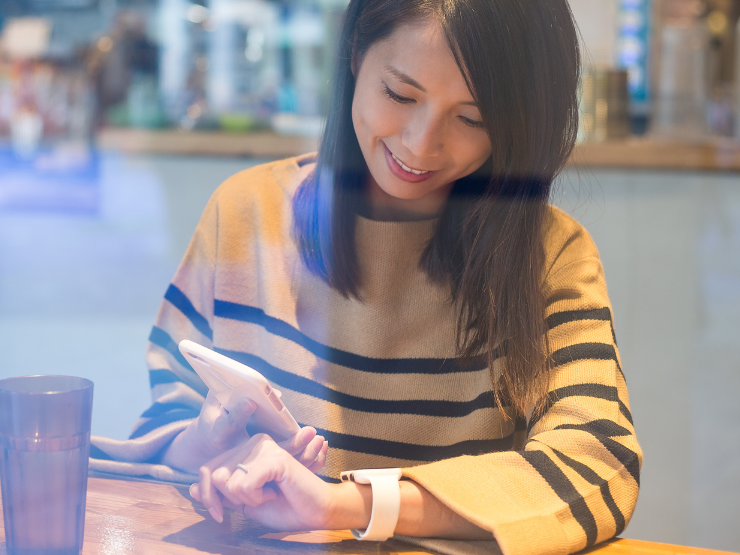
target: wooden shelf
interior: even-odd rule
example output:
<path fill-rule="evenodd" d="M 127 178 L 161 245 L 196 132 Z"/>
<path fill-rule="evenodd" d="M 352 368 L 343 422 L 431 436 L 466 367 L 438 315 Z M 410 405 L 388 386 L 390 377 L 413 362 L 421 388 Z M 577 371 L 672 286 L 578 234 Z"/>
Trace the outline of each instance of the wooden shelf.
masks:
<path fill-rule="evenodd" d="M 235 134 L 216 131 L 144 130 L 140 129 L 106 128 L 97 135 L 98 148 L 133 154 L 186 155 L 271 158 L 276 159 L 292 156 L 317 150 L 317 138 L 281 135 L 268 131 L 243 134 Z M 634 139 L 597 143 L 585 143 L 577 145 L 569 164 L 581 168 L 605 168 L 704 171 L 740 172 L 740 140 L 718 138 L 692 142 L 685 142 L 651 139 Z"/>
<path fill-rule="evenodd" d="M 296 136 L 279 135 L 270 131 L 263 131 L 245 134 L 230 133 L 218 131 L 151 130 L 120 128 L 105 128 L 96 137 L 96 145 L 103 150 L 112 150 L 129 154 L 192 155 L 233 157 L 284 158 L 317 150 L 318 139 Z"/>
<path fill-rule="evenodd" d="M 594 168 L 602 167 L 613 168 L 733 172 L 740 172 L 740 140 L 715 138 L 694 142 L 685 142 L 650 139 L 633 139 L 600 143 L 584 143 L 577 146 L 570 160 L 570 166 Z"/>

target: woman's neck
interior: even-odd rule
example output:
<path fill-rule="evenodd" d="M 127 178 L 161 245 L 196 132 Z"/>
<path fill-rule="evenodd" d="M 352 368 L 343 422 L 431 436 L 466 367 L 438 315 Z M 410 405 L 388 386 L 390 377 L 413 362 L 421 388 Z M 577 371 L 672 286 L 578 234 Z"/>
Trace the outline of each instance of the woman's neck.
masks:
<path fill-rule="evenodd" d="M 380 221 L 417 221 L 433 219 L 439 216 L 443 210 L 452 187 L 453 183 L 421 198 L 403 199 L 392 196 L 385 192 L 375 181 L 372 176 L 368 175 L 365 188 L 366 193 L 361 215 L 370 219 Z"/>

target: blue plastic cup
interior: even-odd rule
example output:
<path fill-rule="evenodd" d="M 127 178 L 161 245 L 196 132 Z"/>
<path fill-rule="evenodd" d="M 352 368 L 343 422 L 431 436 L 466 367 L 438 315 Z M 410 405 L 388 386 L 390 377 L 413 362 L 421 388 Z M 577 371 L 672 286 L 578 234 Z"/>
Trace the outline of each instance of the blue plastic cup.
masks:
<path fill-rule="evenodd" d="M 87 379 L 64 376 L 28 376 L 0 380 L 0 477 L 7 555 L 79 555 L 83 546 L 93 390 L 93 383 Z"/>

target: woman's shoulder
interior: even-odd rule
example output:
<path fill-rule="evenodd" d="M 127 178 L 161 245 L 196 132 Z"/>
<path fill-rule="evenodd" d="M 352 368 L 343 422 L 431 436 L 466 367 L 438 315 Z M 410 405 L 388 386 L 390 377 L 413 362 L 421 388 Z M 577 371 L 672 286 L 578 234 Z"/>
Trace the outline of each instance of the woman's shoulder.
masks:
<path fill-rule="evenodd" d="M 545 267 L 545 275 L 551 275 L 572 263 L 588 259 L 599 260 L 598 250 L 593 240 L 585 227 L 574 218 L 561 209 L 549 204 L 544 225 Z"/>
<path fill-rule="evenodd" d="M 222 207 L 239 208 L 249 208 L 264 202 L 289 201 L 293 196 L 297 188 L 308 176 L 314 167 L 316 157 L 315 152 L 303 155 L 256 165 L 241 171 L 226 179 L 216 190 L 210 201 Z"/>
<path fill-rule="evenodd" d="M 231 245 L 235 236 L 245 240 L 256 240 L 266 233 L 274 239 L 284 240 L 288 236 L 292 214 L 292 198 L 300 183 L 307 178 L 313 168 L 315 156 L 310 154 L 253 166 L 237 173 L 226 179 L 213 193 L 201 216 L 197 230 L 201 236 L 213 238 L 214 244 Z"/>

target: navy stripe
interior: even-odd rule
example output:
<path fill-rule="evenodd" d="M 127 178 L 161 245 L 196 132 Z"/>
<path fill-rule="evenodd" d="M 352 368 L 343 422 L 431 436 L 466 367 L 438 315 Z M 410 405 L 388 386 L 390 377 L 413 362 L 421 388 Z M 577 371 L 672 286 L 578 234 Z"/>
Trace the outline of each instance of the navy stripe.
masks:
<path fill-rule="evenodd" d="M 471 359 L 453 358 L 420 358 L 384 359 L 368 357 L 330 347 L 312 339 L 285 321 L 266 315 L 263 309 L 215 299 L 214 314 L 217 317 L 251 323 L 262 327 L 271 334 L 290 340 L 325 361 L 349 368 L 372 373 L 389 374 L 408 374 L 412 373 L 431 374 L 441 374 L 479 371 L 488 367 L 484 354 Z"/>
<path fill-rule="evenodd" d="M 622 533 L 626 525 L 625 517 L 617 505 L 609 489 L 609 483 L 589 467 L 582 463 L 569 457 L 557 450 L 550 447 L 555 454 L 560 458 L 562 462 L 569 466 L 588 482 L 599 487 L 603 499 L 610 511 L 614 519 L 616 526 L 616 531 L 615 535 Z"/>
<path fill-rule="evenodd" d="M 143 418 L 152 418 L 166 413 L 174 410 L 183 409 L 195 409 L 192 406 L 180 403 L 164 403 L 155 402 L 140 416 Z"/>
<path fill-rule="evenodd" d="M 565 315 L 582 313 L 593 311 L 595 315 L 599 311 L 609 311 L 609 319 L 612 338 L 615 345 L 617 345 L 616 336 L 613 323 L 613 319 L 611 317 L 611 313 L 608 307 L 605 307 L 600 309 L 586 309 L 581 311 L 577 310 L 573 311 L 563 311 L 563 312 L 554 314 L 547 318 L 548 324 L 548 329 L 551 329 L 557 325 L 561 325 L 556 322 L 561 318 L 566 318 L 568 316 L 556 317 L 557 314 L 561 314 Z M 552 298 L 546 302 L 545 308 L 546 310 L 555 302 L 560 299 Z M 572 319 L 589 319 L 606 320 L 607 318 L 600 317 L 592 318 L 581 318 L 577 317 Z M 553 318 L 553 323 L 556 325 L 550 325 L 550 318 Z M 565 321 L 573 321 L 567 319 Z M 566 322 L 559 322 L 564 323 Z"/>
<path fill-rule="evenodd" d="M 551 357 L 553 362 L 553 367 L 557 367 L 561 365 L 580 360 L 612 360 L 618 364 L 615 347 L 611 344 L 599 343 L 579 343 L 562 348 L 552 353 Z"/>
<path fill-rule="evenodd" d="M 575 520 L 580 524 L 586 535 L 588 548 L 596 542 L 598 529 L 595 519 L 584 499 L 563 472 L 549 457 L 544 451 L 524 451 L 520 452 L 524 459 L 539 473 L 561 500 L 568 505 Z"/>
<path fill-rule="evenodd" d="M 606 437 L 619 437 L 632 435 L 630 431 L 614 422 L 607 419 L 598 419 L 582 424 L 564 424 L 556 426 L 555 430 L 562 429 L 566 429 L 586 431 L 595 435 L 602 435 Z"/>
<path fill-rule="evenodd" d="M 90 446 L 90 452 L 89 454 L 90 458 L 101 460 L 113 460 L 112 457 L 91 443 Z"/>
<path fill-rule="evenodd" d="M 555 402 L 573 396 L 584 396 L 598 398 L 613 401 L 617 400 L 617 387 L 593 383 L 581 383 L 562 387 L 552 391 L 547 395 Z"/>
<path fill-rule="evenodd" d="M 571 345 L 560 349 L 551 354 L 551 358 L 554 368 L 561 365 L 576 361 L 585 360 L 613 360 L 616 366 L 626 383 L 625 377 L 618 359 L 615 347 L 611 344 L 595 343 L 583 343 Z"/>
<path fill-rule="evenodd" d="M 639 458 L 635 452 L 593 428 L 581 427 L 580 430 L 588 433 L 595 437 L 628 471 L 635 481 L 638 486 L 640 477 Z"/>
<path fill-rule="evenodd" d="M 616 387 L 599 384 L 588 383 L 566 386 L 549 392 L 544 408 L 536 413 L 530 420 L 527 427 L 528 434 L 545 413 L 557 402 L 568 397 L 579 396 L 598 398 L 615 402 L 618 400 L 618 393 Z"/>
<path fill-rule="evenodd" d="M 184 314 L 198 331 L 211 340 L 213 339 L 213 332 L 206 318 L 201 314 L 197 310 L 187 296 L 178 288 L 174 284 L 170 284 L 165 294 L 164 298 Z"/>
<path fill-rule="evenodd" d="M 611 312 L 607 306 L 603 308 L 575 310 L 558 312 L 550 315 L 546 319 L 547 326 L 550 330 L 560 325 L 573 321 L 592 320 L 607 321 L 611 322 Z"/>
<path fill-rule="evenodd" d="M 612 337 L 615 346 L 619 345 L 617 343 L 617 342 L 613 321 L 610 320 L 610 325 Z"/>
<path fill-rule="evenodd" d="M 181 382 L 180 378 L 171 371 L 167 369 L 153 369 L 149 371 L 150 387 L 152 388 L 156 386 L 156 385 Z"/>
<path fill-rule="evenodd" d="M 316 428 L 318 433 L 327 439 L 331 448 L 339 449 L 361 453 L 415 461 L 432 462 L 465 455 L 477 455 L 494 452 L 510 450 L 513 445 L 514 438 L 513 434 L 502 438 L 483 440 L 468 440 L 445 446 L 421 445 L 363 437 L 335 432 Z"/>
<path fill-rule="evenodd" d="M 317 161 L 317 160 L 316 156 L 310 156 L 308 157 L 307 157 L 297 161 L 297 163 L 298 167 L 302 167 L 309 164 L 314 163 Z"/>
<path fill-rule="evenodd" d="M 219 353 L 238 361 L 258 371 L 277 386 L 281 387 L 338 405 L 344 408 L 375 414 L 405 414 L 441 417 L 464 417 L 477 410 L 496 407 L 495 398 L 491 392 L 485 392 L 470 401 L 416 400 L 376 400 L 352 395 L 337 391 L 307 378 L 293 374 L 272 365 L 263 359 L 252 354 L 221 349 L 216 349 Z"/>
<path fill-rule="evenodd" d="M 200 411 L 193 409 L 179 409 L 164 414 L 158 417 L 154 417 L 143 424 L 130 435 L 129 439 L 136 439 L 160 427 L 173 422 L 196 418 L 198 417 Z"/>
<path fill-rule="evenodd" d="M 162 329 L 154 325 L 149 337 L 149 341 L 169 352 L 181 366 L 190 371 L 194 372 L 191 366 L 180 352 L 177 345 L 168 333 Z"/>
<path fill-rule="evenodd" d="M 634 424 L 633 421 L 631 413 L 624 403 L 619 399 L 618 398 L 619 409 L 620 411 L 631 424 Z"/>
<path fill-rule="evenodd" d="M 609 438 L 605 438 L 596 436 L 599 440 L 614 457 L 626 468 L 633 478 L 638 486 L 640 485 L 640 471 L 638 455 L 632 450 Z"/>

